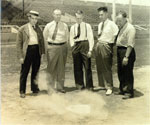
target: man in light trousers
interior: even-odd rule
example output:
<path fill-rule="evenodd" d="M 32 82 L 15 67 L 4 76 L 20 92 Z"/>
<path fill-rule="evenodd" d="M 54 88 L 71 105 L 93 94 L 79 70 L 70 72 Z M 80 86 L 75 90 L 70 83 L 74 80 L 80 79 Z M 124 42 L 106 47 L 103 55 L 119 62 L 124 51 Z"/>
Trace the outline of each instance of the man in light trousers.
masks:
<path fill-rule="evenodd" d="M 47 58 L 47 75 L 48 89 L 48 93 L 50 94 L 56 90 L 58 92 L 65 93 L 64 85 L 65 77 L 65 67 L 67 56 L 67 49 L 68 37 L 69 33 L 68 30 L 68 26 L 64 23 L 61 21 L 61 17 L 62 13 L 61 10 L 57 9 L 53 11 L 53 14 L 54 20 L 46 25 L 43 32 L 44 37 L 45 41 L 45 45 Z M 56 81 L 56 85 L 55 83 Z"/>

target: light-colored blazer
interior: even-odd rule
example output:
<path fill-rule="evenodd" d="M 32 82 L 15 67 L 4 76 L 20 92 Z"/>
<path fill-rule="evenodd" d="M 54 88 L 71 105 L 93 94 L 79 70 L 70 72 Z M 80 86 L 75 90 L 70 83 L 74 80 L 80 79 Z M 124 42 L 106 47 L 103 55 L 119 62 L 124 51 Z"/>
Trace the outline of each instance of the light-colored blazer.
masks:
<path fill-rule="evenodd" d="M 19 31 L 18 31 L 16 43 L 17 45 L 16 44 L 17 48 L 17 55 L 18 59 L 22 58 L 24 59 L 26 55 L 27 47 L 28 49 L 29 37 L 29 32 L 28 23 L 20 27 Z M 36 32 L 37 34 L 39 47 L 39 51 L 40 55 L 44 54 L 45 53 L 45 49 L 44 44 L 43 34 L 41 30 L 37 24 L 36 27 Z"/>

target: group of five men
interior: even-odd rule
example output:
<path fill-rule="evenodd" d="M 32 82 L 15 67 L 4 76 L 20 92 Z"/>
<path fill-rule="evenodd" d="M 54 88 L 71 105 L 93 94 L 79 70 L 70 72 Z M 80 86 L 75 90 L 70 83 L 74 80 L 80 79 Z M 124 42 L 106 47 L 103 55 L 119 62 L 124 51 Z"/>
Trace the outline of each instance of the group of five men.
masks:
<path fill-rule="evenodd" d="M 113 53 L 113 47 L 116 43 L 117 47 L 117 52 L 118 74 L 119 79 L 120 83 L 120 92 L 116 93 L 124 95 L 123 99 L 131 98 L 134 96 L 133 87 L 134 80 L 133 73 L 133 69 L 135 58 L 134 44 L 135 44 L 134 37 L 135 39 L 135 28 L 127 20 L 127 14 L 123 11 L 119 12 L 116 18 L 116 24 L 108 18 L 108 11 L 107 7 L 99 7 L 98 11 L 101 21 L 98 26 L 98 41 L 95 45 L 93 33 L 91 25 L 83 21 L 84 16 L 82 11 L 78 10 L 75 14 L 76 19 L 76 23 L 71 26 L 69 34 L 68 26 L 63 22 L 61 22 L 61 18 L 62 12 L 58 9 L 54 10 L 53 13 L 54 20 L 46 25 L 43 32 L 40 29 L 37 22 L 39 15 L 39 13 L 35 11 L 31 11 L 28 13 L 29 23 L 22 26 L 19 30 L 17 40 L 17 49 L 18 57 L 22 65 L 21 69 L 20 82 L 20 97 L 24 98 L 26 90 L 26 82 L 29 71 L 32 65 L 31 80 L 31 91 L 34 93 L 38 93 L 39 91 L 37 80 L 41 57 L 43 58 L 43 54 L 45 54 L 47 58 L 47 72 L 48 92 L 49 94 L 55 91 L 65 93 L 64 85 L 65 77 L 65 66 L 67 58 L 68 43 L 70 43 L 72 53 L 74 70 L 74 76 L 75 80 L 76 88 L 80 90 L 85 89 L 92 90 L 106 90 L 106 95 L 111 95 L 113 91 L 112 61 Z M 94 52 L 95 54 L 97 71 L 99 87 L 93 87 L 93 82 L 91 66 L 91 57 Z M 85 80 L 86 84 L 84 84 L 84 73 L 85 75 Z"/>

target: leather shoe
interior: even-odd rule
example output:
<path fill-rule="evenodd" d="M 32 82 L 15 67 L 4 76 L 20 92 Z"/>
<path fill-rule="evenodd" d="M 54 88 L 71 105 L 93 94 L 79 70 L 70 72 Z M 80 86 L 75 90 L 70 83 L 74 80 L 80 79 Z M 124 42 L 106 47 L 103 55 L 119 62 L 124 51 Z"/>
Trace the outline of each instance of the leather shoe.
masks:
<path fill-rule="evenodd" d="M 35 94 L 39 93 L 40 90 L 38 89 L 31 92 Z"/>
<path fill-rule="evenodd" d="M 84 85 L 83 87 L 76 87 L 78 91 L 79 90 L 85 90 L 85 89 Z"/>
<path fill-rule="evenodd" d="M 25 94 L 23 93 L 21 94 L 20 95 L 21 98 L 25 98 Z"/>
<path fill-rule="evenodd" d="M 124 92 L 116 92 L 113 94 L 118 95 L 124 95 Z"/>
<path fill-rule="evenodd" d="M 89 88 L 86 89 L 89 91 L 93 91 L 93 87 Z"/>
<path fill-rule="evenodd" d="M 122 97 L 123 100 L 130 99 L 134 97 L 133 95 L 129 94 L 125 94 L 124 97 Z"/>
<path fill-rule="evenodd" d="M 67 92 L 63 89 L 59 90 L 56 90 L 58 91 L 56 92 L 65 93 Z"/>
<path fill-rule="evenodd" d="M 104 87 L 97 86 L 99 87 L 95 87 L 92 89 L 96 91 L 101 90 L 106 90 L 106 88 Z"/>

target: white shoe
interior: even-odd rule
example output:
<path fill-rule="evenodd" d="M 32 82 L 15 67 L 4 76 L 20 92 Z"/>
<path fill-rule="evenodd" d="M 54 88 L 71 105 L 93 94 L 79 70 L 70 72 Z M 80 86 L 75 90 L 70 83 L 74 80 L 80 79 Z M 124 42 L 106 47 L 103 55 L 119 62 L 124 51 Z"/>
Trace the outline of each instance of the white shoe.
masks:
<path fill-rule="evenodd" d="M 104 87 L 97 86 L 99 87 L 94 87 L 93 90 L 106 90 L 106 88 Z"/>
<path fill-rule="evenodd" d="M 110 89 L 109 88 L 106 92 L 107 97 L 108 96 L 112 94 L 112 90 Z"/>

